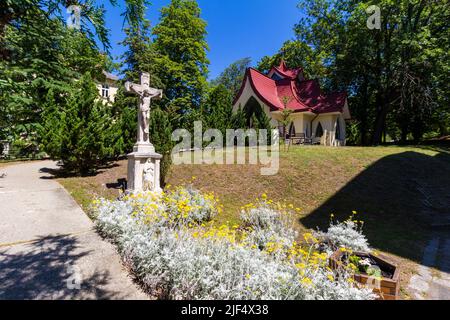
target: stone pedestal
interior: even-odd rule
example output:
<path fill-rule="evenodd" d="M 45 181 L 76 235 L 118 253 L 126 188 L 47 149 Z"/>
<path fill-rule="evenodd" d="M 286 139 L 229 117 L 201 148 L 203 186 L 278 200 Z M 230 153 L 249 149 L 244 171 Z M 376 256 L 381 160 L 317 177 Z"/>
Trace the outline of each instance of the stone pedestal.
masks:
<path fill-rule="evenodd" d="M 157 192 L 162 192 L 160 185 L 160 163 L 162 155 L 156 153 L 153 145 L 149 143 L 135 144 L 133 153 L 128 154 L 128 166 L 127 189 L 136 192 L 148 191 Z"/>

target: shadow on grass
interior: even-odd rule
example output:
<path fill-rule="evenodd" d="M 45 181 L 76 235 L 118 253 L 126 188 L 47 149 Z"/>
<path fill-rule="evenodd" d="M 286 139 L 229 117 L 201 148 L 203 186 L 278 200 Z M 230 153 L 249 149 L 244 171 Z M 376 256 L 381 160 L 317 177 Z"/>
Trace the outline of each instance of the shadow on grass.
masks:
<path fill-rule="evenodd" d="M 66 236 L 49 236 L 40 238 L 35 243 L 11 247 L 0 250 L 0 299 L 103 299 L 120 298 L 117 293 L 104 291 L 101 287 L 107 283 L 110 278 L 108 272 L 96 272 L 87 279 L 81 274 L 81 289 L 69 289 L 68 285 L 75 278 L 71 267 L 76 269 L 77 261 L 87 255 L 90 252 L 80 249 L 75 238 Z"/>
<path fill-rule="evenodd" d="M 96 170 L 92 172 L 88 173 L 81 174 L 76 172 L 66 170 L 62 167 L 56 168 L 58 169 L 53 168 L 49 168 L 45 167 L 40 169 L 39 172 L 44 173 L 50 174 L 50 176 L 43 176 L 39 178 L 44 179 L 50 179 L 48 180 L 61 178 L 84 177 L 94 177 L 106 171 L 106 170 L 114 168 L 118 166 L 117 163 L 113 162 L 115 163 L 110 163 L 100 166 L 98 166 Z"/>
<path fill-rule="evenodd" d="M 450 155 L 444 151 L 433 156 L 415 152 L 405 152 L 382 158 L 368 167 L 329 199 L 321 206 L 305 217 L 300 219 L 301 224 L 309 228 L 319 228 L 323 230 L 327 229 L 331 213 L 335 214 L 335 220 L 343 221 L 347 219 L 355 209 L 358 213 L 356 219 L 364 221 L 364 231 L 372 247 L 418 262 L 422 260 L 423 251 L 432 230 L 431 225 L 437 215 L 450 215 L 450 209 L 448 203 L 450 179 Z M 430 206 L 425 205 L 426 201 L 433 202 Z"/>

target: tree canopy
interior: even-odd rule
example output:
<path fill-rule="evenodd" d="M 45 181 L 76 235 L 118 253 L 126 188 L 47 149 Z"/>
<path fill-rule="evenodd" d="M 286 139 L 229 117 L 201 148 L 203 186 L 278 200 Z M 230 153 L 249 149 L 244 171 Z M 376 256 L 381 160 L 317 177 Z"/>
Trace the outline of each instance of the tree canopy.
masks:
<path fill-rule="evenodd" d="M 363 144 L 380 144 L 388 136 L 395 141 L 405 141 L 409 138 L 419 142 L 424 133 L 446 134 L 449 127 L 449 86 L 444 80 L 449 70 L 449 30 L 446 24 L 450 17 L 448 2 L 439 0 L 433 1 L 420 0 L 416 1 L 400 0 L 357 1 L 351 0 L 315 0 L 311 1 L 300 1 L 299 7 L 304 14 L 302 18 L 294 28 L 296 36 L 294 40 L 286 42 L 277 54 L 271 57 L 264 57 L 259 64 L 260 70 L 266 70 L 283 57 L 290 66 L 304 66 L 307 75 L 319 78 L 326 90 L 346 90 L 350 97 L 350 109 L 359 131 L 359 142 Z M 372 5 L 378 6 L 381 11 L 381 22 L 380 29 L 368 29 L 367 21 L 372 13 L 367 9 Z"/>

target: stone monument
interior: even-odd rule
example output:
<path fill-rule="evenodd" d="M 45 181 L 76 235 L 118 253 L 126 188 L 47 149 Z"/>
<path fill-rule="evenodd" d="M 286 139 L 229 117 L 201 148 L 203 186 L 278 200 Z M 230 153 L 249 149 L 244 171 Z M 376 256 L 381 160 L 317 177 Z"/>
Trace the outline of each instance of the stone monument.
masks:
<path fill-rule="evenodd" d="M 150 87 L 150 75 L 147 73 L 142 73 L 140 79 L 141 84 L 136 84 L 128 82 L 125 83 L 126 92 L 137 94 L 139 98 L 138 123 L 137 142 L 133 148 L 133 152 L 128 155 L 128 163 L 127 190 L 137 192 L 146 191 L 161 192 L 160 183 L 160 161 L 162 156 L 155 152 L 155 148 L 150 141 L 149 134 L 149 119 L 151 108 L 151 99 L 162 97 L 162 90 Z"/>

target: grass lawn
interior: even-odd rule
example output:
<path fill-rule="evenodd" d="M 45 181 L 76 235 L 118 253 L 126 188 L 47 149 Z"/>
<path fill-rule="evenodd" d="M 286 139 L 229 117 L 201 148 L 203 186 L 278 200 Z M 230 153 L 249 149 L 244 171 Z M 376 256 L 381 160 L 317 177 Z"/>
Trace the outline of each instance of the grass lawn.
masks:
<path fill-rule="evenodd" d="M 239 221 L 240 207 L 251 202 L 265 192 L 271 200 L 286 202 L 302 209 L 298 219 L 298 229 L 325 228 L 328 224 L 332 212 L 338 220 L 344 220 L 355 210 L 359 219 L 365 222 L 364 229 L 371 245 L 375 248 L 389 255 L 402 266 L 403 279 L 402 284 L 405 286 L 417 263 L 421 261 L 423 250 L 429 235 L 429 217 L 423 214 L 423 195 L 418 188 L 427 188 L 434 191 L 433 197 L 445 199 L 450 183 L 450 155 L 447 150 L 434 148 L 398 147 L 349 147 L 335 148 L 314 146 L 310 147 L 299 146 L 280 154 L 280 169 L 278 174 L 273 176 L 260 176 L 260 166 L 246 165 L 189 165 L 173 166 L 168 179 L 168 184 L 175 185 L 191 183 L 197 188 L 206 191 L 212 191 L 219 196 L 224 207 L 224 213 L 217 219 L 219 223 L 235 223 Z M 83 208 L 87 208 L 92 199 L 98 196 L 112 198 L 118 196 L 117 180 L 126 177 L 126 161 L 119 161 L 110 168 L 102 170 L 94 177 L 83 177 L 63 178 L 57 179 L 73 196 Z M 405 290 L 402 296 L 407 297 Z"/>

